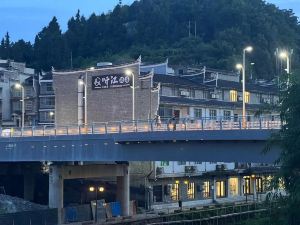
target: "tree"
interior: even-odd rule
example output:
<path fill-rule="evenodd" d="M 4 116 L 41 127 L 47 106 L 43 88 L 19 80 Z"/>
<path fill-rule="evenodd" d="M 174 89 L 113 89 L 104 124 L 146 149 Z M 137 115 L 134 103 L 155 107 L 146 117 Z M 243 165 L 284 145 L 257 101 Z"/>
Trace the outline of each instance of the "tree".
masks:
<path fill-rule="evenodd" d="M 283 204 L 282 208 L 284 211 L 283 215 L 287 216 L 287 224 L 292 225 L 300 225 L 300 216 L 299 212 L 300 204 L 300 115 L 300 97 L 299 99 L 300 91 L 300 80 L 299 78 L 300 72 L 295 72 L 297 73 L 293 74 L 292 84 L 287 90 L 283 92 L 282 98 L 281 111 L 281 117 L 285 124 L 282 128 L 278 137 L 279 137 L 280 144 L 283 149 L 280 156 L 279 163 L 281 167 L 278 177 L 283 179 L 286 190 L 288 194 L 284 202 L 286 205 L 286 209 Z M 277 185 L 279 183 L 277 178 L 276 183 Z"/>
<path fill-rule="evenodd" d="M 38 33 L 35 39 L 34 47 L 35 67 L 38 70 L 43 70 L 47 71 L 51 70 L 52 66 L 57 69 L 61 69 L 65 67 L 66 63 L 66 57 L 65 46 L 60 28 L 58 23 L 56 17 L 53 18 L 47 27 L 44 27 L 42 31 Z"/>

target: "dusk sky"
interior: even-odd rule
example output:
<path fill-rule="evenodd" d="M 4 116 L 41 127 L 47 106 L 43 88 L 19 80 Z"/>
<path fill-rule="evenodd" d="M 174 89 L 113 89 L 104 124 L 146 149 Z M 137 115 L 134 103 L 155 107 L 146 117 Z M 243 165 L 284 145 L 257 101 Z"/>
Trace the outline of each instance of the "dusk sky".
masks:
<path fill-rule="evenodd" d="M 27 41 L 33 41 L 35 36 L 43 27 L 47 25 L 53 16 L 57 17 L 63 32 L 67 27 L 67 22 L 70 17 L 76 14 L 78 8 L 87 17 L 94 12 L 98 14 L 112 10 L 114 6 L 118 3 L 118 0 L 1 0 L 0 7 L 0 38 L 2 38 L 8 30 L 12 40 L 15 41 L 22 38 Z M 293 9 L 296 15 L 300 17 L 300 0 L 269 0 L 267 1 L 276 4 L 279 8 L 286 9 Z M 123 4 L 131 4 L 134 0 L 123 0 Z"/>

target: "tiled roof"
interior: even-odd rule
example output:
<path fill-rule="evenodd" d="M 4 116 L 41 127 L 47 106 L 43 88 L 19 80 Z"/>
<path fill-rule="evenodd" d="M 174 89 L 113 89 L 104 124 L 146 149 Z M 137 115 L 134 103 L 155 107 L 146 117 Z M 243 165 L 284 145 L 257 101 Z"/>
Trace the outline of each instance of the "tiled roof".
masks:
<path fill-rule="evenodd" d="M 178 76 L 167 75 L 155 74 L 153 80 L 153 81 L 157 83 L 159 82 L 165 84 L 170 84 L 186 86 L 193 87 L 204 87 L 204 85 L 202 84 L 197 83 L 191 80 Z"/>
<path fill-rule="evenodd" d="M 210 99 L 194 99 L 182 97 L 173 97 L 161 96 L 160 99 L 160 103 L 163 104 L 172 104 L 181 105 L 200 106 L 214 106 L 230 108 L 242 108 L 242 103 L 240 102 L 229 102 L 216 100 Z M 254 109 L 258 109 L 262 107 L 262 105 L 256 104 L 247 104 L 246 107 L 249 108 Z"/>
<path fill-rule="evenodd" d="M 159 82 L 163 84 L 170 84 L 186 86 L 193 87 L 200 87 L 210 89 L 216 86 L 216 81 L 213 81 L 203 84 L 203 76 L 193 77 L 185 77 L 166 75 L 156 74 L 155 73 L 153 81 L 158 83 Z M 276 86 L 274 85 L 264 86 L 256 84 L 248 83 L 246 83 L 246 90 L 248 91 L 252 91 L 269 93 L 278 94 L 278 90 Z M 240 83 L 232 81 L 228 81 L 219 79 L 217 83 L 218 88 L 233 89 L 240 91 L 242 91 L 242 83 Z"/>

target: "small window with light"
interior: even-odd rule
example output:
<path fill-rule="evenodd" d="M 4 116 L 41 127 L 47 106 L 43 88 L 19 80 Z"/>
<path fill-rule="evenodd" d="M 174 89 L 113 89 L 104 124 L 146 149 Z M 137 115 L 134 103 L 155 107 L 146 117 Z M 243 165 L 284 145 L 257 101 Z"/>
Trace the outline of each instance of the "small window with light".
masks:
<path fill-rule="evenodd" d="M 250 103 L 250 92 L 245 92 L 245 103 Z"/>
<path fill-rule="evenodd" d="M 235 90 L 230 90 L 230 101 L 233 102 L 237 102 L 237 91 Z"/>

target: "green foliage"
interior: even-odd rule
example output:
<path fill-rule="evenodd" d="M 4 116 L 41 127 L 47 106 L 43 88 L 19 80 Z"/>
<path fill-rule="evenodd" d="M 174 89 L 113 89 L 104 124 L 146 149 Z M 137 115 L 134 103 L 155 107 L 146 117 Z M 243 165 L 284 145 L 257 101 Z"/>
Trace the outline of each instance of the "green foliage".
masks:
<path fill-rule="evenodd" d="M 241 61 L 242 50 L 245 46 L 250 44 L 254 46 L 255 51 L 248 56 L 249 62 L 255 62 L 254 75 L 259 78 L 273 78 L 275 74 L 275 60 L 274 51 L 278 48 L 294 49 L 293 62 L 293 67 L 298 66 L 299 54 L 300 27 L 292 11 L 288 10 L 279 10 L 275 5 L 269 4 L 262 0 L 220 0 L 216 1 L 208 0 L 142 0 L 134 2 L 131 6 L 123 6 L 117 5 L 112 12 L 99 15 L 93 14 L 88 18 L 80 15 L 80 11 L 68 21 L 68 30 L 62 34 L 55 18 L 38 34 L 34 44 L 34 56 L 27 60 L 38 69 L 48 70 L 53 66 L 59 69 L 72 67 L 76 68 L 83 67 L 95 61 L 114 59 L 118 62 L 127 59 L 134 59 L 141 54 L 145 61 L 159 62 L 169 58 L 171 64 L 205 65 L 216 68 L 233 70 L 236 63 Z M 13 47 L 15 43 L 10 43 L 10 48 L 4 39 L 0 47 L 0 56 L 6 58 L 21 58 L 6 50 Z"/>
<path fill-rule="evenodd" d="M 299 212 L 300 204 L 300 115 L 300 97 L 299 99 L 300 91 L 300 71 L 296 71 L 295 73 L 290 75 L 290 86 L 286 89 L 286 85 L 282 85 L 284 88 L 281 94 L 281 118 L 284 124 L 279 134 L 275 135 L 271 141 L 271 144 L 275 142 L 281 146 L 282 150 L 281 155 L 278 161 L 280 167 L 280 171 L 272 182 L 273 189 L 278 189 L 283 183 L 287 193 L 287 196 L 280 196 L 278 192 L 272 196 L 272 200 L 276 200 L 280 203 L 280 207 L 274 215 L 275 221 L 279 221 L 278 218 L 284 218 L 284 222 L 278 223 L 273 223 L 275 224 L 300 225 L 300 216 Z"/>

